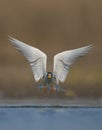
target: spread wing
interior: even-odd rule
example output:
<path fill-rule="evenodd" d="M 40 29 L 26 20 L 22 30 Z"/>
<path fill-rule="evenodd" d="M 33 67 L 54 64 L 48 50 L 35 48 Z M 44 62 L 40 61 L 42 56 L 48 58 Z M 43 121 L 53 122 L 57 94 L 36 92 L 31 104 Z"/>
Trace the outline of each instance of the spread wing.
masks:
<path fill-rule="evenodd" d="M 46 64 L 47 58 L 46 54 L 41 51 L 38 49 L 28 45 L 24 43 L 9 36 L 9 39 L 12 44 L 13 45 L 17 48 L 15 49 L 18 49 L 26 58 L 30 64 L 30 65 L 32 69 L 33 74 L 36 81 L 37 81 L 43 77 L 46 72 Z"/>
<path fill-rule="evenodd" d="M 54 65 L 53 72 L 55 77 L 57 81 L 57 84 L 60 80 L 60 82 L 64 82 L 68 73 L 70 65 L 74 63 L 79 57 L 83 56 L 89 52 L 89 51 L 92 47 L 92 45 L 87 46 L 83 47 L 77 49 L 66 51 L 63 52 L 55 55 L 54 58 Z"/>

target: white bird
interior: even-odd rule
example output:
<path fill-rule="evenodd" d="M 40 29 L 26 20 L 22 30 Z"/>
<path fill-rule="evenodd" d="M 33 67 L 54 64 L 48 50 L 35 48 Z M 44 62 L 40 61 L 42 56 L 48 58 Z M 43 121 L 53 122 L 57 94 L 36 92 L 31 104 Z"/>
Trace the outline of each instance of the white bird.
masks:
<path fill-rule="evenodd" d="M 92 47 L 92 45 L 87 46 L 72 50 L 65 51 L 57 54 L 54 57 L 54 61 L 53 72 L 46 72 L 47 57 L 45 53 L 38 49 L 29 45 L 18 40 L 13 38 L 14 37 L 9 36 L 9 39 L 12 44 L 13 45 L 23 54 L 30 64 L 34 78 L 36 82 L 40 80 L 41 79 L 43 79 L 43 83 L 39 86 L 45 89 L 44 90 L 47 88 L 51 88 L 53 90 L 59 90 L 59 87 L 61 91 L 62 89 L 62 88 L 56 85 L 60 82 L 64 82 L 68 74 L 70 66 L 80 57 L 86 55 Z"/>

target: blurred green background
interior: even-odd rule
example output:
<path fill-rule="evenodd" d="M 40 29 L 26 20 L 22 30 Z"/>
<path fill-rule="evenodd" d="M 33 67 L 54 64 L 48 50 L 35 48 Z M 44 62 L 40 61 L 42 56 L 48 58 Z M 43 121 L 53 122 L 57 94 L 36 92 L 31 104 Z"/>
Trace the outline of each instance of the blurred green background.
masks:
<path fill-rule="evenodd" d="M 40 92 L 34 88 L 35 82 L 29 65 L 25 58 L 13 47 L 8 40 L 8 34 L 15 38 L 20 40 L 28 44 L 38 48 L 46 53 L 48 57 L 48 66 L 47 70 L 52 72 L 53 61 L 53 57 L 55 54 L 63 51 L 77 48 L 91 44 L 94 46 L 90 53 L 88 54 L 73 65 L 70 70 L 69 74 L 65 82 L 62 86 L 66 89 L 66 94 L 59 94 L 59 97 L 65 97 L 63 96 L 74 97 L 101 97 L 102 95 L 102 52 L 102 0 L 7 0 L 0 0 L 0 98 L 9 97 L 18 97 L 16 98 L 40 96 L 45 95 L 43 92 Z"/>

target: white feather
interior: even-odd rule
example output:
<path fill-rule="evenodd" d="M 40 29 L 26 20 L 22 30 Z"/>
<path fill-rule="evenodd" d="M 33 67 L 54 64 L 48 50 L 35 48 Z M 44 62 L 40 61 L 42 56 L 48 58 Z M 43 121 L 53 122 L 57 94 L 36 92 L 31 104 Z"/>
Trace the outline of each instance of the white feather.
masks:
<path fill-rule="evenodd" d="M 38 49 L 28 45 L 24 43 L 9 36 L 9 39 L 10 41 L 16 48 L 17 49 L 24 55 L 30 64 L 32 69 L 33 74 L 36 81 L 37 81 L 43 77 L 46 72 L 46 64 L 47 58 L 46 54 Z"/>
<path fill-rule="evenodd" d="M 58 81 L 63 82 L 64 82 L 68 73 L 70 65 L 74 63 L 79 57 L 83 56 L 89 52 L 89 51 L 92 47 L 92 45 L 90 45 L 88 46 L 82 47 L 77 49 L 66 51 L 63 52 L 55 55 L 54 58 L 54 65 L 53 72 L 55 77 L 57 81 L 58 84 L 60 82 Z"/>

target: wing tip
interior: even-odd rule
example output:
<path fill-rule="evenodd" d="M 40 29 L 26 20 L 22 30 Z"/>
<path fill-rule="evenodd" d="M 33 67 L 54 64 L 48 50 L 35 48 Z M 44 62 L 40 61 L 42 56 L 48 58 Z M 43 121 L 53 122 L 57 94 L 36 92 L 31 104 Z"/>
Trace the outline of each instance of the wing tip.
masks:
<path fill-rule="evenodd" d="M 8 40 L 12 42 L 13 41 L 15 40 L 12 36 L 8 35 Z"/>
<path fill-rule="evenodd" d="M 87 46 L 90 50 L 91 49 L 93 48 L 93 44 L 91 44 Z"/>
<path fill-rule="evenodd" d="M 93 44 L 91 44 L 87 46 L 86 45 L 87 53 L 93 48 Z"/>

